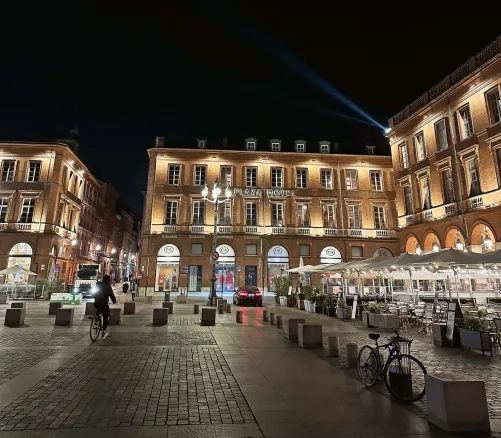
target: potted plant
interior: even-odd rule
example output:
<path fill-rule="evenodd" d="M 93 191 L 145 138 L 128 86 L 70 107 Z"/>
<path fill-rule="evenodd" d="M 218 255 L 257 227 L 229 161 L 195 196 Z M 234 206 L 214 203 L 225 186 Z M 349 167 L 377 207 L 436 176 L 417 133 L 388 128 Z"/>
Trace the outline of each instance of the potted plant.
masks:
<path fill-rule="evenodd" d="M 314 309 L 315 313 L 320 314 L 324 313 L 323 312 L 324 305 L 325 299 L 325 295 L 323 295 L 317 294 L 319 295 L 315 295 Z"/>
<path fill-rule="evenodd" d="M 276 276 L 273 281 L 275 290 L 274 292 L 275 294 L 275 299 L 278 304 L 285 306 L 287 305 L 287 299 L 290 287 L 292 283 L 290 279 L 287 277 Z"/>
<path fill-rule="evenodd" d="M 329 293 L 324 296 L 324 312 L 327 316 L 331 317 L 335 317 L 336 315 L 336 300 L 335 300 L 333 295 Z"/>
<path fill-rule="evenodd" d="M 301 293 L 304 297 L 304 310 L 308 312 L 314 312 L 314 308 L 311 301 L 313 296 L 313 290 L 312 286 L 305 284 L 307 285 L 301 285 Z"/>
<path fill-rule="evenodd" d="M 471 350 L 476 350 L 481 351 L 484 355 L 486 351 L 493 355 L 492 348 L 492 344 L 485 319 L 486 311 L 474 311 L 465 313 L 462 325 L 459 329 L 462 348 L 467 348 Z"/>
<path fill-rule="evenodd" d="M 337 302 L 337 306 L 336 315 L 338 319 L 342 319 L 344 320 L 349 318 L 349 310 L 344 299 L 343 298 L 339 298 Z"/>

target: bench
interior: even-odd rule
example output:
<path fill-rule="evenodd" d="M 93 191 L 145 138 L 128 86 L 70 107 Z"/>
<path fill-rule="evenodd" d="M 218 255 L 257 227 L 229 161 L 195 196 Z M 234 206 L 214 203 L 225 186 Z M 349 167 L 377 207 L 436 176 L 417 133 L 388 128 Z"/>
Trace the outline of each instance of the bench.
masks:
<path fill-rule="evenodd" d="M 73 324 L 74 308 L 61 308 L 57 309 L 56 314 L 55 325 L 60 326 L 70 326 Z"/>
<path fill-rule="evenodd" d="M 6 311 L 4 325 L 10 327 L 18 327 L 24 325 L 25 316 L 26 310 L 25 308 L 7 308 Z"/>
<path fill-rule="evenodd" d="M 298 324 L 298 343 L 301 347 L 306 348 L 322 348 L 322 326 L 317 324 Z"/>
<path fill-rule="evenodd" d="M 288 339 L 297 343 L 298 341 L 298 325 L 301 324 L 306 324 L 306 320 L 302 318 L 284 318 L 284 323 L 283 321 L 285 337 Z"/>

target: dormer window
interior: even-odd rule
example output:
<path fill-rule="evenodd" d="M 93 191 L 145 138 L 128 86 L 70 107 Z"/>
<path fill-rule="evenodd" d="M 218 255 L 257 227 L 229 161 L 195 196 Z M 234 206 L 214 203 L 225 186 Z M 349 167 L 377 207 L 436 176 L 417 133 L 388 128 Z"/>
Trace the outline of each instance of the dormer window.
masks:
<path fill-rule="evenodd" d="M 274 152 L 279 152 L 280 150 L 280 143 L 274 142 L 272 142 L 271 145 L 271 151 Z"/>
<path fill-rule="evenodd" d="M 197 139 L 198 144 L 198 148 L 203 149 L 207 148 L 206 147 L 206 140 L 204 139 Z"/>
<path fill-rule="evenodd" d="M 306 142 L 302 140 L 299 140 L 295 141 L 295 151 L 299 153 L 303 153 L 306 152 Z"/>
<path fill-rule="evenodd" d="M 324 153 L 326 154 L 330 153 L 330 142 L 326 141 L 321 141 L 319 144 L 320 149 L 320 153 Z"/>
<path fill-rule="evenodd" d="M 255 151 L 256 149 L 256 139 L 246 139 L 246 150 L 251 151 Z"/>

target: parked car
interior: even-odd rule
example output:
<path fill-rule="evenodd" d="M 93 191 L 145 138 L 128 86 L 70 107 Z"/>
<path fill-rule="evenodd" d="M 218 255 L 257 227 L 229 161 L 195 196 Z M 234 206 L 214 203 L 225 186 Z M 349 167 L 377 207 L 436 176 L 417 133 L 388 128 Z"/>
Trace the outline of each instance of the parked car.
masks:
<path fill-rule="evenodd" d="M 256 306 L 262 306 L 262 293 L 257 287 L 253 286 L 247 286 L 243 287 L 239 287 L 237 291 L 233 294 L 233 303 L 239 306 L 249 304 Z"/>

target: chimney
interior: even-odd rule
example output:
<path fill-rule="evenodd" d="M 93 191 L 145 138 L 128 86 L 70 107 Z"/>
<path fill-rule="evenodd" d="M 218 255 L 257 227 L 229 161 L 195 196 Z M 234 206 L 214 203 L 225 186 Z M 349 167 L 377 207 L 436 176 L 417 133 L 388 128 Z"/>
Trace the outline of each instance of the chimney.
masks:
<path fill-rule="evenodd" d="M 367 144 L 365 146 L 367 155 L 375 155 L 375 151 L 376 147 L 375 145 Z"/>
<path fill-rule="evenodd" d="M 198 148 L 203 149 L 207 148 L 206 147 L 206 139 L 197 139 Z"/>
<path fill-rule="evenodd" d="M 340 152 L 340 146 L 338 142 L 334 142 L 333 147 L 334 145 L 334 153 L 336 153 L 336 154 Z"/>
<path fill-rule="evenodd" d="M 156 137 L 155 142 L 155 147 L 158 148 L 163 148 L 164 146 L 164 137 Z"/>
<path fill-rule="evenodd" d="M 228 144 L 228 140 L 227 138 L 223 138 L 222 141 L 222 146 L 223 148 L 227 148 Z"/>

